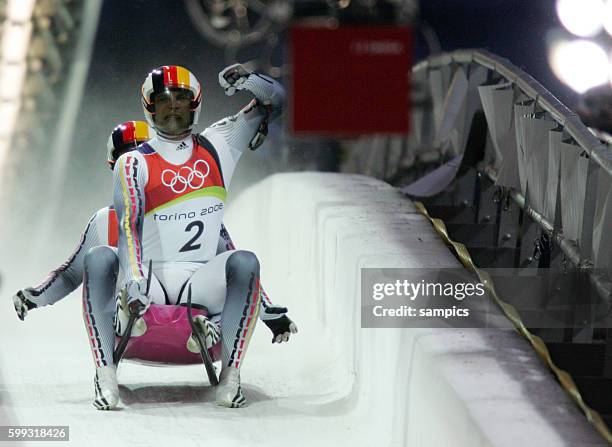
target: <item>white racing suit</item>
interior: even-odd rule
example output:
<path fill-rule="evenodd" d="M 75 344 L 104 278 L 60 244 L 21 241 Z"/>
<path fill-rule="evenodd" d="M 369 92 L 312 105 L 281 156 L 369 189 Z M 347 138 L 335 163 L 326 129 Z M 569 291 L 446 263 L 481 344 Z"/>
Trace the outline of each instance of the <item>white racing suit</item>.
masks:
<path fill-rule="evenodd" d="M 217 236 L 220 232 L 227 190 L 239 158 L 260 133 L 262 124 L 279 114 L 285 94 L 279 83 L 257 75 L 251 75 L 244 86 L 257 97 L 236 115 L 224 119 L 207 128 L 200 135 L 192 135 L 181 141 L 170 141 L 158 136 L 119 158 L 115 168 L 114 203 L 119 222 L 119 238 L 118 251 L 122 277 L 118 283 L 127 285 L 127 290 L 136 283 L 142 292 L 149 272 L 145 271 L 151 260 L 153 268 L 148 300 L 153 303 L 185 303 L 188 289 L 192 290 L 192 303 L 206 307 L 221 326 L 222 368 L 240 368 L 262 304 L 258 259 L 253 253 L 232 249 L 218 254 Z M 97 365 L 111 363 L 114 332 L 111 324 L 95 324 L 110 314 L 114 305 L 106 297 L 114 295 L 98 285 L 110 284 L 117 270 L 103 266 L 112 264 L 110 248 L 100 247 L 90 252 L 95 268 L 85 270 L 86 315 L 97 330 L 89 332 Z"/>

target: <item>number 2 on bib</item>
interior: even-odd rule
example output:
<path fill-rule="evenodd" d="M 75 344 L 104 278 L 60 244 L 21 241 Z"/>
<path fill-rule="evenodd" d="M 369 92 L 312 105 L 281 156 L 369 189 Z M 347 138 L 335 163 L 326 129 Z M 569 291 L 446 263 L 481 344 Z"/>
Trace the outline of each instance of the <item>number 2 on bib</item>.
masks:
<path fill-rule="evenodd" d="M 195 243 L 202 234 L 204 230 L 204 226 L 203 222 L 199 221 L 193 221 L 188 224 L 185 229 L 185 232 L 192 233 L 192 229 L 196 228 L 196 231 L 192 238 L 178 251 L 180 252 L 185 252 L 199 249 L 202 245 L 199 243 Z"/>

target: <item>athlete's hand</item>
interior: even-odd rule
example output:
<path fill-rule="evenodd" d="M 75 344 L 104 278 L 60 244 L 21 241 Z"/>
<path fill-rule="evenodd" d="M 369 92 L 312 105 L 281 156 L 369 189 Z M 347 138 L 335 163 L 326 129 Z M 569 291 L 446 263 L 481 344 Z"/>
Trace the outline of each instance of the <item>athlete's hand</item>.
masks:
<path fill-rule="evenodd" d="M 29 288 L 25 288 L 18 291 L 13 297 L 13 301 L 16 313 L 19 319 L 23 321 L 27 315 L 28 311 L 38 306 L 34 302 L 34 297 L 32 293 L 33 289 Z"/>
<path fill-rule="evenodd" d="M 242 90 L 245 88 L 244 84 L 251 74 L 251 73 L 240 64 L 234 64 L 223 69 L 219 74 L 219 82 L 222 88 L 224 89 L 227 96 L 231 96 L 238 90 Z"/>
<path fill-rule="evenodd" d="M 297 325 L 286 315 L 287 311 L 286 307 L 271 306 L 266 308 L 264 312 L 260 314 L 261 319 L 272 332 L 273 336 L 272 343 L 280 343 L 289 341 L 290 335 L 298 332 Z"/>
<path fill-rule="evenodd" d="M 127 300 L 129 311 L 133 314 L 143 315 L 148 310 L 150 303 L 149 299 L 146 293 L 147 291 L 147 282 L 144 278 L 140 280 L 131 280 L 126 284 Z"/>

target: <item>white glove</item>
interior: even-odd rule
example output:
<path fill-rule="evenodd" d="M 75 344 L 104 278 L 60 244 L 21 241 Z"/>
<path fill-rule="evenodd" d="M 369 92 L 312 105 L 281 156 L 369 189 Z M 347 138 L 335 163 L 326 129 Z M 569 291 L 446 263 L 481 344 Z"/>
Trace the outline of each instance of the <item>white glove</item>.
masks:
<path fill-rule="evenodd" d="M 248 71 L 239 63 L 224 68 L 219 74 L 219 82 L 222 88 L 224 89 L 227 96 L 231 96 L 238 90 L 245 90 L 244 84 L 251 74 L 252 73 Z"/>
<path fill-rule="evenodd" d="M 19 319 L 23 321 L 27 315 L 28 311 L 32 309 L 37 307 L 34 301 L 34 295 L 30 292 L 34 289 L 29 288 L 25 288 L 18 291 L 13 297 L 13 301 L 16 313 Z"/>
<path fill-rule="evenodd" d="M 294 322 L 286 315 L 288 308 L 275 306 L 271 306 L 266 308 L 264 312 L 260 314 L 261 319 L 272 332 L 273 336 L 272 343 L 280 343 L 289 341 L 290 335 L 298 333 L 298 329 Z"/>
<path fill-rule="evenodd" d="M 129 311 L 132 313 L 136 313 L 139 315 L 143 315 L 148 310 L 150 303 L 149 297 L 147 295 L 147 282 L 144 278 L 140 280 L 131 280 L 126 285 L 127 300 Z"/>

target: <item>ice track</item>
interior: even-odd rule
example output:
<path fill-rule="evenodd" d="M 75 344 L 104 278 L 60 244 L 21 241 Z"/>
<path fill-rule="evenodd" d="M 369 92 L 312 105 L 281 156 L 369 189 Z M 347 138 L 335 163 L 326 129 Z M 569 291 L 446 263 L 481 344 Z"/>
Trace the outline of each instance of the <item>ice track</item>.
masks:
<path fill-rule="evenodd" d="M 273 302 L 287 306 L 300 331 L 288 344 L 272 345 L 266 325 L 258 324 L 242 370 L 242 383 L 249 405 L 241 409 L 217 408 L 203 366 L 156 368 L 126 363 L 120 367 L 121 405 L 117 411 L 102 412 L 93 408 L 93 366 L 81 315 L 80 290 L 57 305 L 31 312 L 24 323 L 17 320 L 9 300 L 12 290 L 2 289 L 0 320 L 0 425 L 70 425 L 70 446 L 288 446 L 426 446 L 605 445 L 524 342 L 513 330 L 435 330 L 361 329 L 359 313 L 359 267 L 453 267 L 459 265 L 413 205 L 384 183 L 365 177 L 333 174 L 278 174 L 243 192 L 227 210 L 225 222 L 238 247 L 256 252 L 262 264 L 262 283 Z M 39 442 L 14 444 L 39 446 Z"/>
<path fill-rule="evenodd" d="M 149 446 L 153 445 L 210 446 L 309 446 L 313 444 L 335 446 L 350 439 L 359 440 L 358 446 L 369 436 L 376 440 L 369 427 L 356 425 L 346 397 L 354 379 L 344 368 L 337 368 L 333 351 L 321 348 L 325 342 L 325 329 L 312 312 L 313 307 L 300 290 L 300 284 L 285 290 L 282 283 L 275 284 L 273 272 L 264 267 L 263 285 L 275 302 L 289 306 L 291 315 L 299 325 L 299 333 L 288 344 L 272 345 L 269 330 L 261 322 L 255 331 L 243 369 L 243 388 L 249 404 L 241 409 L 220 408 L 214 404 L 214 392 L 208 384 L 203 366 L 155 368 L 124 362 L 119 369 L 121 403 L 118 411 L 100 412 L 93 407 L 93 366 L 81 316 L 80 289 L 56 305 L 31 311 L 24 323 L 16 319 L 8 291 L 4 288 L 0 319 L 0 381 L 1 425 L 70 425 L 70 445 L 112 445 Z M 232 236 L 240 247 L 247 245 L 249 236 L 238 222 Z"/>

